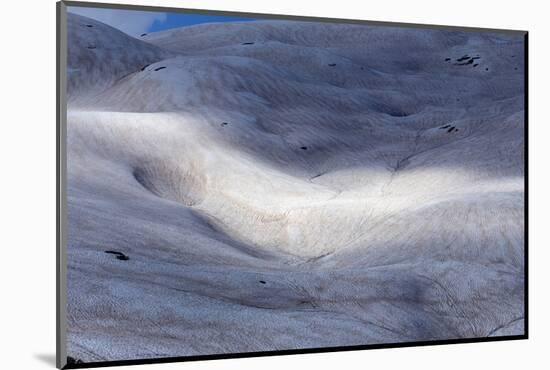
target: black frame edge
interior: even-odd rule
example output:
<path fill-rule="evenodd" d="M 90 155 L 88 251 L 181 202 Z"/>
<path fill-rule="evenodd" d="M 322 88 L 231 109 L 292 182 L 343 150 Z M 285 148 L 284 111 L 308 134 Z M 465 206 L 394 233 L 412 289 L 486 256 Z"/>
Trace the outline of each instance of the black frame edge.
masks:
<path fill-rule="evenodd" d="M 524 223 L 524 240 L 523 244 L 524 272 L 523 272 L 525 280 L 523 305 L 524 315 L 524 329 L 525 338 L 529 339 L 529 32 L 525 32 L 523 37 L 524 57 L 523 85 L 524 107 L 524 116 L 523 120 L 524 130 L 523 134 L 524 142 L 523 150 L 524 152 L 524 171 L 523 175 L 524 187 L 524 207 L 523 211 Z"/>
<path fill-rule="evenodd" d="M 294 355 L 356 351 L 395 348 L 417 347 L 441 345 L 482 343 L 518 340 L 524 340 L 528 337 L 525 335 L 504 336 L 480 338 L 470 338 L 441 340 L 410 342 L 376 344 L 352 346 L 317 348 L 296 349 L 288 350 L 254 352 L 219 354 L 191 356 L 174 357 L 111 361 L 99 362 L 93 362 L 78 364 L 67 365 L 63 369 L 75 369 L 105 367 L 155 364 L 181 362 L 187 362 L 209 360 L 234 359 L 245 358 Z"/>

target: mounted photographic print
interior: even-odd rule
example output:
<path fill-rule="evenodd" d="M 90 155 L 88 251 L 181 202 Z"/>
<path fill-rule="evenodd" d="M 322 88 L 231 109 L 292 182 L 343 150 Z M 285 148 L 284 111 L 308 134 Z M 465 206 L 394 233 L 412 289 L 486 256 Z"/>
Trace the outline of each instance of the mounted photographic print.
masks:
<path fill-rule="evenodd" d="M 58 2 L 58 366 L 68 368 L 439 344 L 527 338 L 526 152 L 527 136 L 527 32 L 287 16 L 75 2 Z"/>

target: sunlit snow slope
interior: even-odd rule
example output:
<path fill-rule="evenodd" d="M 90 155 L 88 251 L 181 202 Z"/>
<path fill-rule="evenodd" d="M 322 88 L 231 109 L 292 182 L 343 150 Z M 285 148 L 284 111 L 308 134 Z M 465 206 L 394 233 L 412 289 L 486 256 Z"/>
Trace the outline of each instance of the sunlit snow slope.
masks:
<path fill-rule="evenodd" d="M 69 14 L 68 202 L 69 206 L 69 355 L 86 362 L 93 361 L 275 350 L 523 334 L 524 258 L 524 92 L 523 37 L 519 35 L 280 21 L 206 24 L 150 34 L 137 40 L 94 20 Z M 126 258 L 105 251 L 121 252 Z"/>

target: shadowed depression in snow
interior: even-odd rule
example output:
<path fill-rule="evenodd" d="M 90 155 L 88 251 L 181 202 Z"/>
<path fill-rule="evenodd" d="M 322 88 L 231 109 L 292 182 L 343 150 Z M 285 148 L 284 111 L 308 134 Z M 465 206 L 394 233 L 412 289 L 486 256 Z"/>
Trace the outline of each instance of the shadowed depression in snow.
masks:
<path fill-rule="evenodd" d="M 72 361 L 88 362 L 266 351 L 512 335 L 524 334 L 524 42 L 521 34 L 272 20 L 236 21 L 195 24 L 131 36 L 99 20 L 68 13 L 68 70 L 67 161 L 68 171 L 68 354 Z"/>

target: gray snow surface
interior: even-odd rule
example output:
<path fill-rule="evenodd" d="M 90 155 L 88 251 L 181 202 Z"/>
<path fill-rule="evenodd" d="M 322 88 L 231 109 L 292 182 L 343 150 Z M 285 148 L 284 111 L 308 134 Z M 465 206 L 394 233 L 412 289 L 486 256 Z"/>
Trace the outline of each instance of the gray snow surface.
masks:
<path fill-rule="evenodd" d="M 521 35 L 285 21 L 203 24 L 134 38 L 97 21 L 69 13 L 68 204 L 68 355 L 86 362 L 326 347 L 524 334 L 524 47 Z"/>

